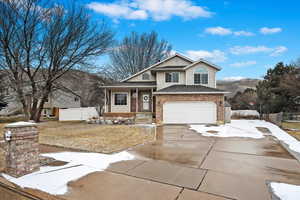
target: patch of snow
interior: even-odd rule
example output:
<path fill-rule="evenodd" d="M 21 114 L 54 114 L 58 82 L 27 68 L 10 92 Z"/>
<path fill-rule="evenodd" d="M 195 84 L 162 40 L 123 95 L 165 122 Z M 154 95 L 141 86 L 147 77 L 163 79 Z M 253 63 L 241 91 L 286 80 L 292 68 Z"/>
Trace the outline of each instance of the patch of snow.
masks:
<path fill-rule="evenodd" d="M 300 196 L 300 186 L 288 184 L 283 183 L 271 182 L 270 185 L 275 195 L 282 200 L 299 200 Z"/>
<path fill-rule="evenodd" d="M 135 124 L 132 126 L 143 127 L 148 127 L 152 128 L 156 127 L 156 124 L 154 123 L 150 124 Z"/>
<path fill-rule="evenodd" d="M 5 127 L 10 127 L 11 128 L 15 127 L 30 126 L 36 126 L 36 123 L 21 121 L 12 123 L 6 125 Z"/>
<path fill-rule="evenodd" d="M 255 124 L 256 127 L 265 127 L 269 129 L 274 137 L 275 137 L 279 140 L 288 145 L 289 148 L 294 151 L 300 153 L 300 142 L 295 138 L 290 135 L 276 125 L 269 122 L 268 122 L 261 120 L 253 120 Z"/>
<path fill-rule="evenodd" d="M 44 167 L 41 167 L 39 171 L 17 178 L 15 178 L 5 174 L 2 174 L 5 178 L 21 187 L 33 188 L 56 195 L 60 195 L 65 194 L 68 190 L 67 183 L 78 179 L 86 175 L 97 171 L 101 171 L 107 168 L 110 164 L 121 161 L 134 159 L 134 156 L 125 151 L 118 153 L 109 155 L 105 154 L 95 153 L 69 152 L 53 153 L 41 154 L 44 156 L 50 157 L 58 160 L 68 162 L 68 164 L 61 166 L 52 167 L 48 166 Z"/>
<path fill-rule="evenodd" d="M 249 116 L 255 116 L 259 117 L 259 112 L 255 110 L 232 110 L 231 112 L 231 116 L 244 116 L 242 117 Z"/>
<path fill-rule="evenodd" d="M 200 133 L 204 136 L 225 137 L 246 137 L 259 139 L 264 137 L 262 133 L 258 130 L 256 128 L 253 124 L 254 123 L 249 123 L 249 120 L 232 120 L 231 123 L 225 124 L 226 125 L 215 126 L 197 125 L 190 125 L 191 129 L 196 131 Z M 213 133 L 209 131 L 216 131 L 216 133 Z"/>
<path fill-rule="evenodd" d="M 205 136 L 226 137 L 239 137 L 262 138 L 264 137 L 260 131 L 255 128 L 260 127 L 268 128 L 273 136 L 284 143 L 292 150 L 296 152 L 300 153 L 300 143 L 298 140 L 291 136 L 276 125 L 266 121 L 262 120 L 231 120 L 231 122 L 224 125 L 207 127 L 206 125 L 191 125 L 190 128 L 200 133 Z M 217 131 L 217 133 L 211 133 L 208 131 Z"/>

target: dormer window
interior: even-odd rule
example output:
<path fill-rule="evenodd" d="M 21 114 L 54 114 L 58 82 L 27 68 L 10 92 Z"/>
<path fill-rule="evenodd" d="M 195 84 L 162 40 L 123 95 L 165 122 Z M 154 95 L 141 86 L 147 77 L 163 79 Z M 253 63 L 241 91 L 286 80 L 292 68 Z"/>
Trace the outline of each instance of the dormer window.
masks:
<path fill-rule="evenodd" d="M 207 69 L 203 68 L 197 68 L 194 72 L 194 84 L 208 84 L 208 73 Z"/>
<path fill-rule="evenodd" d="M 166 72 L 165 75 L 165 82 L 170 83 L 178 83 L 179 81 L 179 72 Z"/>
<path fill-rule="evenodd" d="M 142 80 L 150 80 L 150 77 L 149 73 L 146 73 L 142 74 Z"/>

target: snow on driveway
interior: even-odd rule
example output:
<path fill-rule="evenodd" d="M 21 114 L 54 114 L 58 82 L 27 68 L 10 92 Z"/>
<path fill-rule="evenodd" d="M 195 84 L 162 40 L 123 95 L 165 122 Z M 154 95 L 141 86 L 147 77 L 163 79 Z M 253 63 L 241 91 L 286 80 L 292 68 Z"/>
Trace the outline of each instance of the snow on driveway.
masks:
<path fill-rule="evenodd" d="M 270 183 L 271 188 L 275 195 L 282 200 L 299 200 L 300 198 L 300 186 L 288 184 L 282 183 L 281 183 L 274 182 Z"/>
<path fill-rule="evenodd" d="M 25 188 L 29 188 L 38 189 L 48 193 L 56 195 L 60 195 L 65 194 L 68 190 L 67 183 L 78 179 L 86 175 L 97 171 L 101 171 L 105 169 L 112 163 L 126 160 L 130 160 L 134 159 L 134 156 L 125 151 L 111 155 L 96 153 L 67 152 L 42 154 L 44 156 L 51 157 L 57 160 L 68 162 L 68 164 L 62 166 L 56 167 L 41 167 L 39 171 L 17 178 L 15 178 L 5 174 L 2 174 L 5 178 L 21 187 Z"/>
<path fill-rule="evenodd" d="M 229 123 L 224 125 L 216 126 L 196 125 L 191 125 L 191 129 L 192 129 L 200 133 L 204 136 L 225 137 L 242 137 L 257 138 L 262 138 L 264 137 L 262 133 L 258 130 L 257 130 L 255 124 L 254 126 L 254 121 L 246 120 L 233 120 Z"/>
<path fill-rule="evenodd" d="M 296 152 L 300 153 L 300 142 L 296 139 L 281 129 L 277 126 L 271 123 L 267 122 L 263 120 L 233 120 L 229 123 L 224 125 L 217 126 L 195 125 L 191 125 L 190 128 L 200 133 L 204 136 L 225 137 L 242 137 L 255 138 L 257 139 L 265 137 L 256 127 L 261 127 L 268 128 L 273 136 L 284 143 L 292 150 Z"/>

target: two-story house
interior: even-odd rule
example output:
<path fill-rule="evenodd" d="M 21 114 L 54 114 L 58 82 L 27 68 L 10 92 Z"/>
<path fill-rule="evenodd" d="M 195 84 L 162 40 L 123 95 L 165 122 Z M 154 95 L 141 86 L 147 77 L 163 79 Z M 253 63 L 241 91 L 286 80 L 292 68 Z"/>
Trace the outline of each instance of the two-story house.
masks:
<path fill-rule="evenodd" d="M 61 85 L 55 87 L 55 90 L 52 91 L 45 103 L 43 109 L 42 114 L 43 116 L 52 117 L 58 117 L 59 115 L 59 109 L 72 108 L 77 108 L 81 107 L 81 97 L 77 94 L 68 88 L 65 87 Z M 7 87 L 4 92 L 3 97 L 3 101 L 7 104 L 4 108 L 0 110 L 0 116 L 3 115 L 5 116 L 9 115 L 13 115 L 16 113 L 23 113 L 22 109 L 23 109 L 21 102 L 18 100 L 17 95 L 13 89 L 8 87 Z M 29 87 L 24 88 L 24 90 L 27 94 L 26 96 L 26 100 L 29 104 L 32 103 L 31 91 Z"/>
<path fill-rule="evenodd" d="M 151 66 L 137 73 L 118 83 L 103 86 L 105 89 L 105 111 L 104 116 L 127 116 L 135 116 L 140 113 L 149 113 L 156 119 L 156 123 L 172 124 L 201 123 L 224 123 L 224 95 L 226 92 L 216 88 L 216 74 L 221 68 L 209 62 L 202 59 L 195 61 L 179 54 L 174 55 Z"/>

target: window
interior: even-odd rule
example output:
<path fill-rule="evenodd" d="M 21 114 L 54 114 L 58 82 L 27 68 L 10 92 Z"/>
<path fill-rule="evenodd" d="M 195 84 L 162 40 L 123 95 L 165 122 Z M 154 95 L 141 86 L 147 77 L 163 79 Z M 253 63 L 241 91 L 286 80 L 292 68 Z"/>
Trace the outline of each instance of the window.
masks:
<path fill-rule="evenodd" d="M 116 94 L 114 95 L 115 99 L 115 105 L 127 105 L 127 94 Z"/>
<path fill-rule="evenodd" d="M 194 84 L 208 84 L 208 73 L 206 69 L 202 68 L 199 68 L 195 70 L 194 75 Z"/>
<path fill-rule="evenodd" d="M 172 82 L 176 83 L 179 82 L 179 72 L 166 72 L 165 75 L 165 82 Z"/>
<path fill-rule="evenodd" d="M 78 96 L 77 98 L 76 96 L 74 99 L 75 102 L 78 102 L 79 100 Z"/>
<path fill-rule="evenodd" d="M 149 73 L 146 73 L 142 74 L 142 80 L 150 80 L 150 77 Z"/>

